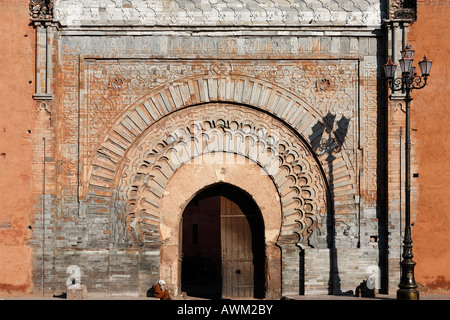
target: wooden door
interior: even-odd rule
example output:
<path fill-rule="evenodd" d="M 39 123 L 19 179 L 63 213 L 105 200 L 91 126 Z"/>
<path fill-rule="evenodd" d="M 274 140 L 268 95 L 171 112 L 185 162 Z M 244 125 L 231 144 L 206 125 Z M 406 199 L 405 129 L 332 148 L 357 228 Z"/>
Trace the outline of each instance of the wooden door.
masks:
<path fill-rule="evenodd" d="M 254 272 L 252 242 L 252 234 L 248 218 L 237 204 L 228 198 L 221 196 L 221 211 L 220 215 L 221 227 L 221 242 L 222 264 L 222 297 L 253 297 L 254 293 Z"/>

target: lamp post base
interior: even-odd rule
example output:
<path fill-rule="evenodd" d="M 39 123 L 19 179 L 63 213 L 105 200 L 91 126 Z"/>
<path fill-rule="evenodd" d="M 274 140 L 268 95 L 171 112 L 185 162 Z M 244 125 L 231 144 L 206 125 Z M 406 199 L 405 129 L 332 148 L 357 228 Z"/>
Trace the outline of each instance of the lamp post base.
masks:
<path fill-rule="evenodd" d="M 417 289 L 417 285 L 414 278 L 414 268 L 416 263 L 411 259 L 406 259 L 401 262 L 402 274 L 401 281 L 399 285 L 399 289 L 397 291 L 397 300 L 419 300 L 419 292 Z"/>
<path fill-rule="evenodd" d="M 399 289 L 397 292 L 397 300 L 419 300 L 419 291 L 414 289 Z"/>

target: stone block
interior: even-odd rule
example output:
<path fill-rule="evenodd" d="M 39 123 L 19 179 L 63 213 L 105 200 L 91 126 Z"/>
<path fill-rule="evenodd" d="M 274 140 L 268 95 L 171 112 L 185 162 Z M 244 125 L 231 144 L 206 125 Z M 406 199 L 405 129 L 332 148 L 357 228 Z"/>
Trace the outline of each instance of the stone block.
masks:
<path fill-rule="evenodd" d="M 85 299 L 87 296 L 87 288 L 85 285 L 77 284 L 75 285 L 69 286 L 67 292 L 67 299 L 72 300 L 76 300 Z"/>

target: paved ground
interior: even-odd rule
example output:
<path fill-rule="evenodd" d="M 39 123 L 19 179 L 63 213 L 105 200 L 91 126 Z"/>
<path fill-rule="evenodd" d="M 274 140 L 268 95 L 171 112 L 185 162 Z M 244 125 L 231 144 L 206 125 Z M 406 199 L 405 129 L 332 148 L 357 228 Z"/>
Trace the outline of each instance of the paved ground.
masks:
<path fill-rule="evenodd" d="M 389 295 L 380 294 L 373 298 L 369 298 L 341 295 L 292 295 L 284 297 L 284 300 L 348 300 L 354 300 L 358 301 L 371 300 L 396 300 L 395 294 Z M 125 297 L 120 296 L 116 297 L 89 297 L 85 300 L 159 300 L 155 298 L 141 297 Z M 51 297 L 29 296 L 22 296 L 20 297 L 0 297 L 0 300 L 67 300 L 65 299 Z M 434 294 L 420 293 L 420 300 L 450 300 L 450 294 Z M 176 297 L 172 300 L 210 300 L 208 299 L 190 296 L 186 296 L 184 297 Z"/>
<path fill-rule="evenodd" d="M 373 298 L 349 296 L 324 295 L 310 296 L 301 296 L 299 295 L 286 297 L 295 300 L 396 300 L 396 294 L 390 295 L 386 295 L 380 294 Z M 419 300 L 450 300 L 450 294 L 445 295 L 443 294 L 420 294 Z"/>

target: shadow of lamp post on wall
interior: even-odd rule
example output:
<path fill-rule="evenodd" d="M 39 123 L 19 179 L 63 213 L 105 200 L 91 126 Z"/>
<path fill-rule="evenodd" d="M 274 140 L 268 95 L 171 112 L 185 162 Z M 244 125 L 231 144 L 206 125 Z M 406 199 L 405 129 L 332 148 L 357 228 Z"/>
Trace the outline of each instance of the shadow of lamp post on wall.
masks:
<path fill-rule="evenodd" d="M 395 78 L 397 65 L 393 62 L 389 56 L 388 61 L 384 66 L 384 70 L 388 83 L 388 85 L 392 92 L 401 91 L 405 96 L 406 121 L 405 154 L 405 162 L 406 166 L 405 175 L 405 231 L 403 243 L 403 249 L 401 265 L 401 277 L 397 294 L 397 299 L 402 300 L 419 300 L 419 294 L 414 277 L 414 268 L 416 263 L 413 260 L 411 227 L 410 216 L 410 194 L 411 190 L 410 171 L 410 153 L 411 149 L 410 134 L 410 102 L 412 101 L 411 94 L 412 90 L 421 89 L 426 86 L 431 67 L 432 62 L 425 57 L 418 63 L 421 71 L 421 76 L 416 75 L 413 65 L 414 50 L 408 45 L 401 52 L 401 58 L 399 62 L 402 74 L 400 78 Z"/>

